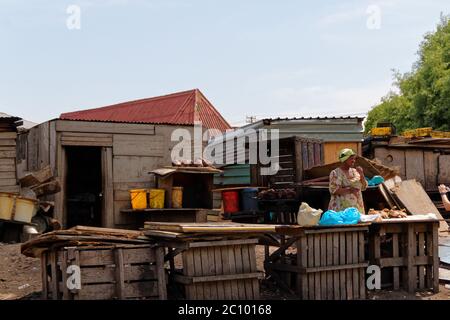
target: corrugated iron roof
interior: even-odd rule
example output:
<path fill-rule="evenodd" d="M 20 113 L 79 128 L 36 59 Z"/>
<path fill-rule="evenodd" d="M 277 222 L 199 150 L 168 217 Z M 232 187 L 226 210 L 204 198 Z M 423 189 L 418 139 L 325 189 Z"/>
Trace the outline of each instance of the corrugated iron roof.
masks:
<path fill-rule="evenodd" d="M 364 117 L 350 116 L 332 116 L 330 117 L 326 116 L 324 117 L 291 117 L 279 118 L 281 117 L 275 118 L 266 118 L 261 120 L 264 121 L 275 121 L 302 120 L 336 120 L 336 119 L 340 120 L 340 119 L 344 120 L 346 119 L 357 120 L 361 121 L 364 120 Z"/>
<path fill-rule="evenodd" d="M 59 119 L 66 120 L 99 121 L 110 122 L 140 123 L 163 124 L 186 125 L 194 125 L 194 121 L 201 121 L 203 126 L 209 129 L 218 129 L 223 132 L 231 127 L 228 123 L 202 93 L 197 89 L 161 96 L 133 101 L 97 108 L 61 114 Z"/>

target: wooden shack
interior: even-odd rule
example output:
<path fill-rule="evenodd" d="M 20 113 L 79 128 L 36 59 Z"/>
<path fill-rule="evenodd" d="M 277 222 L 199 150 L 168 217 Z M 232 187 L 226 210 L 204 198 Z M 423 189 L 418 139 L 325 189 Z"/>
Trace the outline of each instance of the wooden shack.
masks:
<path fill-rule="evenodd" d="M 154 180 L 147 172 L 160 167 L 172 164 L 171 150 L 178 142 L 171 141 L 171 135 L 175 129 L 186 129 L 193 137 L 194 121 L 202 121 L 204 130 L 213 128 L 224 131 L 229 128 L 228 124 L 213 106 L 198 89 L 152 98 L 123 103 L 111 106 L 63 114 L 57 119 L 45 122 L 33 128 L 20 139 L 22 149 L 26 150 L 19 159 L 21 172 L 37 170 L 49 165 L 59 180 L 62 190 L 50 199 L 55 201 L 54 217 L 61 222 L 64 227 L 70 227 L 78 224 L 94 226 L 129 228 L 136 227 L 136 219 L 132 215 L 121 213 L 122 209 L 130 208 L 129 189 L 148 188 L 154 187 Z"/>
<path fill-rule="evenodd" d="M 391 137 L 389 140 L 371 141 L 366 155 L 378 160 L 384 165 L 398 168 L 400 176 L 403 180 L 414 179 L 421 183 L 427 192 L 436 192 L 438 184 L 450 184 L 450 139 L 444 138 L 406 139 L 402 137 Z"/>

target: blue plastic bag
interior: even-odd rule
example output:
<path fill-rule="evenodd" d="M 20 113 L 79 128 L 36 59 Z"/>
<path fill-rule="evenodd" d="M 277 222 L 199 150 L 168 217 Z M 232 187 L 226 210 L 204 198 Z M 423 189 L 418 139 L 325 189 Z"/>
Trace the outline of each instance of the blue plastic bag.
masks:
<path fill-rule="evenodd" d="M 376 186 L 384 182 L 385 181 L 384 178 L 378 175 L 377 175 L 375 176 L 374 176 L 370 179 L 369 180 L 366 176 L 367 183 L 368 181 L 368 186 Z"/>
<path fill-rule="evenodd" d="M 319 222 L 319 225 L 326 226 L 338 225 L 347 224 L 357 224 L 360 220 L 360 215 L 361 215 L 357 209 L 353 207 L 338 212 L 331 210 L 326 211 L 322 216 Z"/>

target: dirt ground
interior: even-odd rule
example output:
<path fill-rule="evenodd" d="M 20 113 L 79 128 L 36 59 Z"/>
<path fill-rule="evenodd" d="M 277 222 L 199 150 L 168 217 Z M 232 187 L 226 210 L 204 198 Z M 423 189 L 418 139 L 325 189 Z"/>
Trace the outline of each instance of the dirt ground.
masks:
<path fill-rule="evenodd" d="M 0 300 L 14 300 L 18 299 L 27 300 L 31 299 L 34 300 L 40 299 L 41 285 L 40 260 L 23 256 L 20 252 L 20 244 L 0 244 Z M 369 293 L 368 299 L 375 300 L 402 300 L 406 299 L 411 300 L 450 300 L 450 290 L 441 284 L 439 293 L 435 294 L 430 292 L 411 294 L 404 292 L 379 291 Z M 261 297 L 265 300 L 294 300 L 299 298 L 282 291 L 278 288 L 269 280 L 263 280 L 261 284 Z M 258 245 L 257 250 L 257 265 L 259 270 L 263 271 L 264 252 L 264 248 Z"/>

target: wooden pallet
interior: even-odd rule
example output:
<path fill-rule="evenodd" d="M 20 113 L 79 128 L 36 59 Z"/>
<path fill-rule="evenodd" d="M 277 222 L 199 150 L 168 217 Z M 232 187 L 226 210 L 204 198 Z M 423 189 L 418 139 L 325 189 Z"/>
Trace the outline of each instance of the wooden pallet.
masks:
<path fill-rule="evenodd" d="M 439 221 L 435 220 L 411 221 L 399 219 L 395 219 L 395 221 L 387 221 L 370 225 L 369 242 L 370 263 L 381 266 L 382 273 L 390 275 L 386 281 L 382 276 L 382 287 L 390 287 L 396 290 L 403 288 L 409 292 L 413 292 L 423 290 L 432 290 L 435 292 L 439 292 L 439 267 L 438 244 L 438 233 Z"/>
<path fill-rule="evenodd" d="M 364 235 L 368 230 L 368 226 L 352 226 L 340 228 L 300 229 L 298 234 L 282 240 L 282 246 L 265 260 L 265 271 L 274 278 L 285 289 L 291 292 L 295 291 L 302 299 L 313 300 L 341 300 L 366 299 L 365 269 L 368 265 L 365 256 Z M 294 245 L 297 249 L 295 253 L 286 254 L 286 250 Z"/>
<path fill-rule="evenodd" d="M 164 265 L 164 252 L 162 248 L 149 245 L 114 245 L 116 246 L 66 247 L 45 251 L 41 257 L 41 263 L 43 290 L 43 298 L 57 300 L 84 300 L 135 299 L 167 299 L 166 284 Z M 69 290 L 66 284 L 69 276 L 66 272 L 67 268 L 72 265 L 80 266 L 81 284 L 81 289 Z"/>
<path fill-rule="evenodd" d="M 256 239 L 238 239 L 234 240 L 228 240 L 185 242 L 173 243 L 169 246 L 170 250 L 175 249 L 169 256 L 173 260 L 174 253 L 181 253 L 183 267 L 181 271 L 175 270 L 173 261 L 170 263 L 171 267 L 171 278 L 177 283 L 183 286 L 184 290 L 185 298 L 189 300 L 216 300 L 220 299 L 233 300 L 252 300 L 259 299 L 259 279 L 262 278 L 262 273 L 257 271 L 256 264 L 255 247 L 259 240 Z"/>

